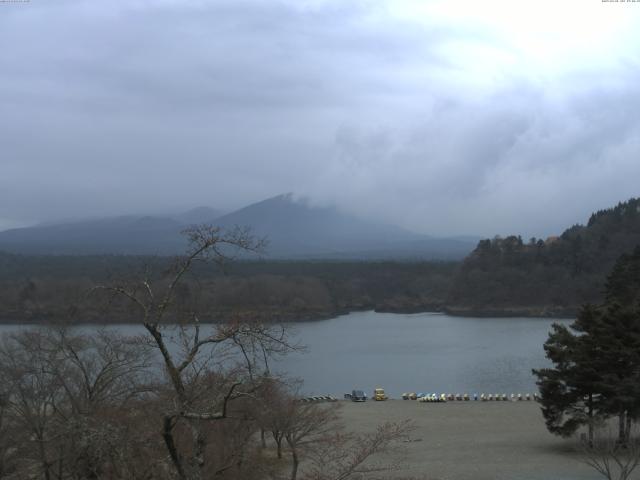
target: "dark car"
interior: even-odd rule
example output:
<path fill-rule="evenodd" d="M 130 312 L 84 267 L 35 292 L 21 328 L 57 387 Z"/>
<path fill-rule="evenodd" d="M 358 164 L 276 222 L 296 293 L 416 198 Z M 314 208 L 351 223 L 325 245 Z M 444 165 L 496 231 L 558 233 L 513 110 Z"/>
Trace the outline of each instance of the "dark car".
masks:
<path fill-rule="evenodd" d="M 361 390 L 353 390 L 351 394 L 351 401 L 356 402 L 362 402 L 366 401 L 366 394 Z"/>

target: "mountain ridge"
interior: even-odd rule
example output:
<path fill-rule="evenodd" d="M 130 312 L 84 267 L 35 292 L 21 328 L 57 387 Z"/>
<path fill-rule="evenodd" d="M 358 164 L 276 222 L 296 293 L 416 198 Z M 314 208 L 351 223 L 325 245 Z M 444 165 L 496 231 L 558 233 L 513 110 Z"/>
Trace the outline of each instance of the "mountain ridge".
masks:
<path fill-rule="evenodd" d="M 141 254 L 174 255 L 185 251 L 186 241 L 179 231 L 195 223 L 213 223 L 224 228 L 247 225 L 255 236 L 268 238 L 267 258 L 317 258 L 357 259 L 382 258 L 461 259 L 472 250 L 475 242 L 459 239 L 435 238 L 408 231 L 396 226 L 368 221 L 344 213 L 333 207 L 316 207 L 303 200 L 295 200 L 291 194 L 283 194 L 248 205 L 228 214 L 208 219 L 219 211 L 202 206 L 175 216 L 140 216 L 130 215 L 14 229 L 0 232 L 0 249 L 12 253 L 41 254 Z"/>

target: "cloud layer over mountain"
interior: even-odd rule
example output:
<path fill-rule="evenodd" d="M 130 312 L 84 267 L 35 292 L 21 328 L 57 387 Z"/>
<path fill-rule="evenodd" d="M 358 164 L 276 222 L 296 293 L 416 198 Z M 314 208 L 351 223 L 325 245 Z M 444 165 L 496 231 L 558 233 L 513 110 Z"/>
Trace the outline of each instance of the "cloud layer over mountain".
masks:
<path fill-rule="evenodd" d="M 227 210 L 290 190 L 313 201 L 434 235 L 514 233 L 544 236 L 585 218 L 590 211 L 639 194 L 640 162 L 640 56 L 638 52 L 640 4 L 573 1 L 519 4 L 489 0 L 485 2 L 185 0 L 37 1 L 0 4 L 0 101 L 3 113 L 0 117 L 0 228 L 54 219 L 183 209 L 204 204 Z"/>

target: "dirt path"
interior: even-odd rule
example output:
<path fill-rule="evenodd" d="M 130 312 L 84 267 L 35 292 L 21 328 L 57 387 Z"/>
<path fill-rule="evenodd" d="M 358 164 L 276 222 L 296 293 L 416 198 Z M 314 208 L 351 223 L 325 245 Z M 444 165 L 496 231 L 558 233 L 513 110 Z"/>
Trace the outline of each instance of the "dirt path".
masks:
<path fill-rule="evenodd" d="M 440 404 L 420 403 L 414 401 L 391 400 L 384 402 L 368 401 L 364 403 L 343 402 L 342 417 L 348 430 L 366 433 L 385 421 L 413 420 L 417 428 L 411 434 L 411 441 L 406 443 L 405 470 L 389 477 L 403 475 L 426 475 L 430 478 L 442 480 L 598 480 L 599 476 L 580 461 L 579 455 L 575 453 L 576 441 L 560 439 L 547 432 L 538 405 L 533 402 L 452 402 Z"/>

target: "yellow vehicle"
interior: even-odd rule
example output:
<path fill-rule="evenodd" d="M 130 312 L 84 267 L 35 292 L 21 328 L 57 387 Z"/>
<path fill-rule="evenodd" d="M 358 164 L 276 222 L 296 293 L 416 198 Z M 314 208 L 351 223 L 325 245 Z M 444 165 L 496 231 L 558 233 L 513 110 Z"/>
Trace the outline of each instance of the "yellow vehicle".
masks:
<path fill-rule="evenodd" d="M 375 388 L 373 398 L 377 401 L 382 401 L 387 400 L 388 397 L 386 395 L 383 388 Z"/>

